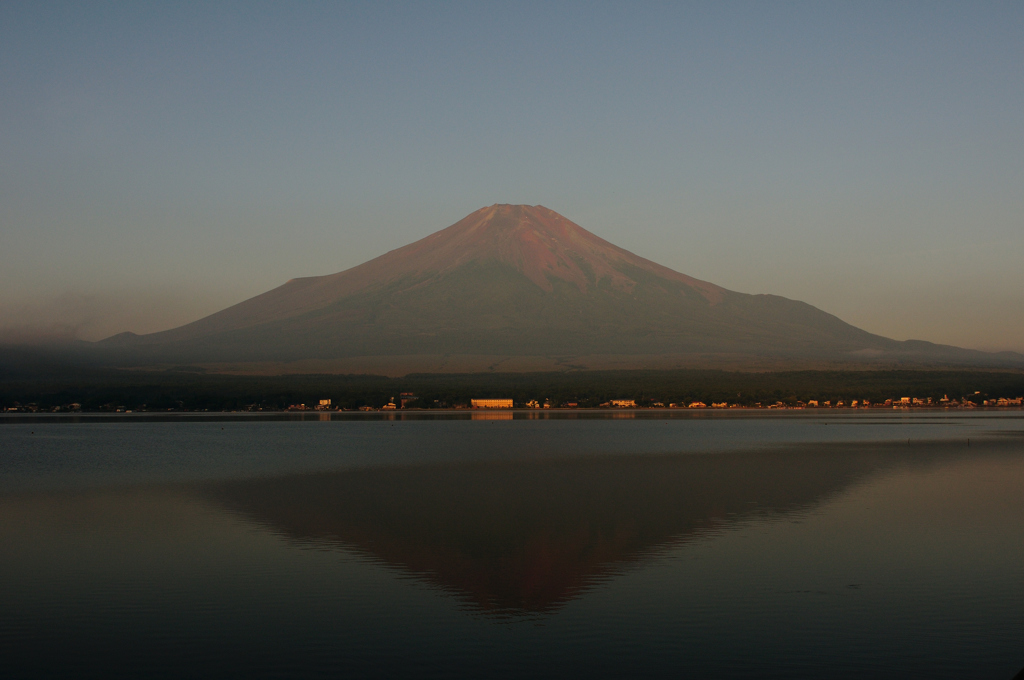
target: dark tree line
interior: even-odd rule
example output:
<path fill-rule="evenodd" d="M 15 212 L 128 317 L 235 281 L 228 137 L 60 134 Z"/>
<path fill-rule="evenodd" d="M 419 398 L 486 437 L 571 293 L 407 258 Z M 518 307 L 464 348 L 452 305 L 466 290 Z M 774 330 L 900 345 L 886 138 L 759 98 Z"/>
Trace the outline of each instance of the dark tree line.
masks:
<path fill-rule="evenodd" d="M 655 403 L 725 402 L 749 406 L 812 401 L 867 400 L 877 403 L 899 397 L 967 399 L 1014 398 L 1024 395 L 1024 373 L 944 370 L 802 371 L 755 373 L 702 370 L 640 371 L 590 371 L 551 373 L 435 374 L 411 375 L 401 378 L 360 375 L 238 376 L 175 371 L 159 372 L 71 369 L 32 374 L 20 373 L 0 374 L 0 407 L 34 404 L 42 411 L 77 403 L 86 411 L 125 409 L 160 411 L 173 410 L 241 410 L 249 408 L 282 409 L 295 404 L 316 405 L 320 399 L 331 399 L 333 408 L 380 407 L 404 393 L 413 393 L 416 399 L 407 406 L 421 408 L 444 408 L 467 404 L 471 398 L 512 398 L 519 406 L 533 399 L 559 406 L 573 401 L 581 407 L 594 407 L 613 399 L 634 399 L 639 406 Z"/>

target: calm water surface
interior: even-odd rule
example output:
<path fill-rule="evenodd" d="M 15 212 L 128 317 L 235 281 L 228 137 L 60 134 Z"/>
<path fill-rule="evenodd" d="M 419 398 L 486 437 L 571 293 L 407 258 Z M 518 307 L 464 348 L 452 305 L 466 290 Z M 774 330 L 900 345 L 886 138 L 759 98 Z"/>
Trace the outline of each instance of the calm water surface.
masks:
<path fill-rule="evenodd" d="M 0 651 L 5 677 L 469 677 L 660 676 L 704 678 L 1012 678 L 1024 665 L 1024 420 L 1021 413 L 869 412 L 840 414 L 700 414 L 498 420 L 456 418 L 283 420 L 252 418 L 7 419 L 0 422 Z"/>

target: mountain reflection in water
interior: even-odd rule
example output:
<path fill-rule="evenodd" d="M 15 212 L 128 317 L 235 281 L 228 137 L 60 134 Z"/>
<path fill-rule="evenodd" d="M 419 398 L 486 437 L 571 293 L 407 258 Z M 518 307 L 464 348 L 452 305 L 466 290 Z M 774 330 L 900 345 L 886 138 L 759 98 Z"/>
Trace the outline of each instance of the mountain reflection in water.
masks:
<path fill-rule="evenodd" d="M 765 519 L 806 509 L 893 462 L 882 450 L 843 451 L 839 456 L 820 448 L 811 450 L 741 454 L 615 456 L 524 462 L 488 462 L 367 469 L 219 483 L 206 487 L 203 495 L 295 542 L 351 549 L 418 577 L 462 599 L 470 607 L 492 615 L 518 615 L 550 612 L 602 580 L 660 551 L 751 518 Z"/>

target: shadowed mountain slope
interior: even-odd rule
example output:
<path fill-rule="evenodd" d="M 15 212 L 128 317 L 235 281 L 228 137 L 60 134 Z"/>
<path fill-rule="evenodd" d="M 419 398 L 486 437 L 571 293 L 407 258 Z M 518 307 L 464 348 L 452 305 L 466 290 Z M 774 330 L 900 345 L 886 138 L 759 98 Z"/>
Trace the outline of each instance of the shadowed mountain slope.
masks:
<path fill-rule="evenodd" d="M 428 355 L 582 356 L 605 355 L 708 355 L 837 361 L 910 361 L 1000 365 L 1023 360 L 919 342 L 898 342 L 862 331 L 810 305 L 776 296 L 742 294 L 681 274 L 608 243 L 558 214 L 541 206 L 495 205 L 477 211 L 448 228 L 351 269 L 333 275 L 295 279 L 268 292 L 180 328 L 144 336 L 122 334 L 102 342 L 131 362 L 237 362 L 327 360 L 349 357 Z"/>

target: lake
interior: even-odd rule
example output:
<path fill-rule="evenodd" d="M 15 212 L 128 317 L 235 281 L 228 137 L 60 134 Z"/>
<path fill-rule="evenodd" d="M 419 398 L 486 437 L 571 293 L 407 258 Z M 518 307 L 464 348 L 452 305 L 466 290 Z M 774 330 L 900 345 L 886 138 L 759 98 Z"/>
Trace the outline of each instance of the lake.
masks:
<path fill-rule="evenodd" d="M 1011 678 L 1024 667 L 1024 413 L 881 411 L 636 412 L 387 414 L 0 417 L 0 651 L 5 677 L 424 677 Z"/>

